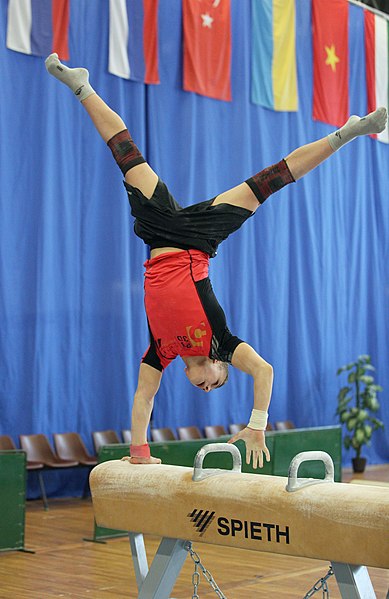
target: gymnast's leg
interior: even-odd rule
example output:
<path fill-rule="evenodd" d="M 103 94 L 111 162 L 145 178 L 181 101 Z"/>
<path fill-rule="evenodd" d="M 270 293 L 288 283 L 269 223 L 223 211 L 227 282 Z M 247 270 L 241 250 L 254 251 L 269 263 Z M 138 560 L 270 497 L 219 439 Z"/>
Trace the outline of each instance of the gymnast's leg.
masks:
<path fill-rule="evenodd" d="M 89 74 L 86 68 L 70 68 L 60 62 L 57 54 L 51 54 L 45 61 L 48 72 L 69 87 L 80 101 L 88 113 L 100 135 L 110 148 L 116 161 L 121 169 L 127 183 L 139 189 L 147 198 L 151 198 L 155 189 L 158 179 L 157 175 L 146 162 L 133 141 L 121 117 L 108 106 L 97 94 L 89 83 Z"/>
<path fill-rule="evenodd" d="M 351 116 L 343 127 L 324 138 L 300 147 L 292 152 L 282 161 L 265 169 L 245 182 L 217 196 L 213 204 L 227 203 L 239 206 L 254 212 L 269 196 L 289 183 L 296 181 L 312 170 L 328 158 L 338 149 L 358 136 L 379 133 L 384 130 L 387 122 L 387 111 L 385 107 L 381 107 L 364 117 Z"/>

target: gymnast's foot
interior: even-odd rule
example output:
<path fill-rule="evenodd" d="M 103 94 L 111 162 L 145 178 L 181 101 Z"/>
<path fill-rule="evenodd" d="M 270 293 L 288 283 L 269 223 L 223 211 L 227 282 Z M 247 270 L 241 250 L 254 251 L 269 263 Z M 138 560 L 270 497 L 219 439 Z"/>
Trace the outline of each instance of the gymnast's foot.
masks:
<path fill-rule="evenodd" d="M 335 151 L 356 137 L 363 135 L 377 134 L 382 132 L 385 128 L 387 123 L 387 109 L 384 107 L 379 107 L 376 110 L 361 118 L 358 116 L 354 115 L 349 118 L 345 125 L 338 130 L 330 134 L 327 138 L 331 148 Z"/>
<path fill-rule="evenodd" d="M 89 83 L 89 73 L 87 69 L 83 68 L 70 68 L 62 64 L 59 59 L 57 54 L 55 53 L 49 55 L 45 62 L 46 68 L 48 72 L 59 80 L 67 85 L 81 102 L 91 95 L 95 93 L 95 92 Z"/>

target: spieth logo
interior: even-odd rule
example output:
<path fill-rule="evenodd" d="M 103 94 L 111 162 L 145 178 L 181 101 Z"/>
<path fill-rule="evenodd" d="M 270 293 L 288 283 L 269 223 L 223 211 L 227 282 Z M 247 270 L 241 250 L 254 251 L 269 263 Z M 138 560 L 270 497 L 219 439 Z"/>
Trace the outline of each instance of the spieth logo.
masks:
<path fill-rule="evenodd" d="M 253 540 L 260 541 L 265 543 L 290 544 L 290 527 L 286 525 L 281 526 L 276 523 L 263 522 L 243 520 L 219 516 L 217 519 L 217 533 L 222 536 L 228 536 Z M 215 511 L 211 511 L 198 509 L 194 509 L 191 513 L 187 514 L 200 537 L 203 536 L 215 518 Z"/>
<path fill-rule="evenodd" d="M 204 535 L 207 529 L 215 517 L 215 513 L 213 510 L 212 512 L 194 509 L 188 516 L 190 518 L 200 537 Z"/>

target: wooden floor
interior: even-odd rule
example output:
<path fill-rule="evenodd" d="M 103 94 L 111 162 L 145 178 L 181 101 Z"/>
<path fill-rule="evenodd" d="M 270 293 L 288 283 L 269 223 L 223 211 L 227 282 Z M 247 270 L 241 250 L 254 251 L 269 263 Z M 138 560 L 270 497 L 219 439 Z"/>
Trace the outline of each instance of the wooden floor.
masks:
<path fill-rule="evenodd" d="M 133 598 L 137 596 L 129 545 L 127 538 L 111 539 L 105 544 L 87 542 L 82 539 L 93 535 L 93 516 L 91 500 L 50 500 L 50 510 L 45 512 L 40 501 L 28 502 L 26 517 L 26 548 L 34 550 L 34 554 L 19 552 L 0 553 L 0 599 L 50 599 L 60 597 L 82 599 L 110 599 Z M 228 599 L 293 599 L 302 599 L 315 582 L 327 573 L 329 564 L 324 562 L 208 545 L 198 543 L 194 546 L 206 568 L 210 571 Z M 193 590 L 191 584 L 192 562 L 188 557 L 172 594 L 175 599 L 191 599 Z M 378 599 L 385 599 L 389 588 L 389 570 L 370 569 L 370 574 Z M 359 478 L 372 481 L 389 481 L 389 466 L 369 468 L 367 473 Z M 146 538 L 146 546 L 150 563 L 160 541 L 155 538 Z M 199 597 L 217 597 L 203 577 L 199 589 Z M 330 598 L 335 599 L 340 597 L 336 582 L 332 576 L 329 582 Z M 345 471 L 345 479 L 349 481 L 354 477 L 349 471 Z M 318 592 L 314 598 L 322 599 L 322 593 Z"/>

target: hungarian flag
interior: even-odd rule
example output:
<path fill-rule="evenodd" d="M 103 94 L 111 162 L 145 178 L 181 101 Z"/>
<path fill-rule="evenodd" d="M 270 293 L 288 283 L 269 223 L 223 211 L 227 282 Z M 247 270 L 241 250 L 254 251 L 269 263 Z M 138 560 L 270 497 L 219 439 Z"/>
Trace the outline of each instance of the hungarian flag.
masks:
<path fill-rule="evenodd" d="M 202 95 L 217 99 L 231 101 L 231 15 L 230 0 L 183 0 L 184 63 L 184 90 L 195 92 Z"/>
<path fill-rule="evenodd" d="M 344 124 L 349 115 L 349 91 L 348 87 L 349 73 L 348 24 L 349 5 L 347 0 L 312 0 L 312 20 L 314 75 L 313 108 L 313 118 L 338 127 Z"/>
<path fill-rule="evenodd" d="M 117 76 L 135 81 L 151 84 L 159 84 L 158 49 L 158 8 L 159 0 L 110 0 L 109 7 L 109 50 L 108 71 Z"/>
<path fill-rule="evenodd" d="M 68 36 L 69 26 L 69 0 L 8 0 L 8 11 L 6 45 L 9 49 L 30 55 L 41 56 L 47 56 L 53 52 L 57 53 L 62 60 L 69 60 Z"/>
<path fill-rule="evenodd" d="M 389 61 L 388 57 L 389 51 L 389 24 L 388 20 L 365 9 L 364 14 L 365 44 L 366 66 L 368 112 L 374 111 L 378 107 L 383 106 L 388 107 L 389 103 Z M 385 143 L 389 143 L 389 131 L 388 126 L 383 132 L 377 135 L 372 136 Z"/>

